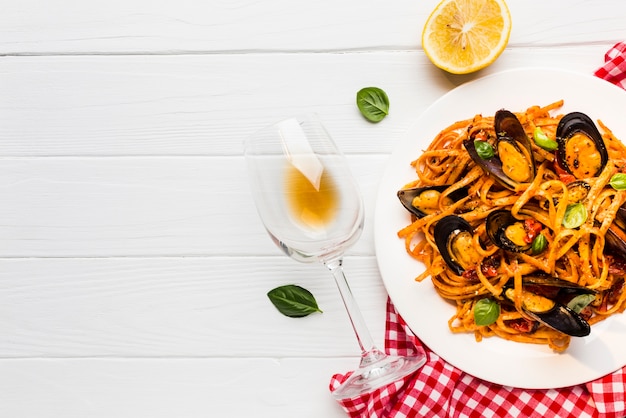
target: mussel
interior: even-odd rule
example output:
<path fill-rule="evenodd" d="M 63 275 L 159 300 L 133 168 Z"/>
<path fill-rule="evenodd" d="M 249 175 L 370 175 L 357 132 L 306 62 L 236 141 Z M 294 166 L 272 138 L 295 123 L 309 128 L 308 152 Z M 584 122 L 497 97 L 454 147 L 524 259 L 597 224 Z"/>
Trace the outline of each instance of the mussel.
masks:
<path fill-rule="evenodd" d="M 475 138 L 471 137 L 463 142 L 468 153 L 475 163 L 482 167 L 485 171 L 491 174 L 503 187 L 514 190 L 521 184 L 528 183 L 534 179 L 536 174 L 536 168 L 530 140 L 519 120 L 512 112 L 503 109 L 496 112 L 494 119 L 494 127 L 496 134 L 496 138 L 494 146 L 494 156 L 487 158 L 482 158 L 476 150 Z"/>
<path fill-rule="evenodd" d="M 577 179 L 581 179 L 591 177 L 598 176 L 606 165 L 608 161 L 608 153 L 602 137 L 595 124 L 590 117 L 583 113 L 579 112 L 573 112 L 564 115 L 557 126 L 556 135 L 558 146 L 556 157 L 559 165 L 565 170 Z"/>
<path fill-rule="evenodd" d="M 586 301 L 581 304 L 585 305 L 595 299 L 595 291 L 576 284 L 542 274 L 523 276 L 522 283 L 521 301 L 523 312 L 533 319 L 547 326 L 570 336 L 582 337 L 590 334 L 590 324 L 584 319 L 573 309 L 567 306 L 582 298 Z M 515 292 L 511 282 L 504 287 L 503 294 L 510 302 L 514 302 Z"/>
<path fill-rule="evenodd" d="M 576 180 L 568 183 L 567 186 L 568 193 L 567 204 L 570 204 L 582 202 L 587 196 L 592 186 L 587 182 L 583 180 Z M 553 197 L 552 201 L 555 206 L 559 203 L 564 194 L 561 193 L 555 193 Z M 548 209 L 549 205 L 547 200 L 540 205 L 544 209 Z"/>
<path fill-rule="evenodd" d="M 404 207 L 419 219 L 438 210 L 440 206 L 440 200 L 444 191 L 450 187 L 449 185 L 441 185 L 439 186 L 431 186 L 402 189 L 397 192 L 397 196 Z M 468 193 L 466 187 L 454 190 L 444 197 L 443 206 L 448 206 L 454 202 L 466 197 Z"/>
<path fill-rule="evenodd" d="M 609 227 L 605 236 L 606 243 L 613 253 L 621 257 L 626 257 L 626 207 L 620 207 L 616 213 L 615 219 Z"/>
<path fill-rule="evenodd" d="M 469 223 L 461 217 L 454 215 L 447 215 L 436 223 L 434 230 L 434 236 L 437 247 L 444 260 L 450 269 L 457 275 L 462 275 L 465 270 L 475 267 L 482 257 L 477 252 L 473 243 L 473 229 Z"/>
<path fill-rule="evenodd" d="M 578 203 L 583 201 L 587 196 L 591 188 L 590 184 L 582 180 L 576 180 L 578 181 L 573 181 L 567 184 L 568 194 L 568 204 L 573 203 Z"/>
<path fill-rule="evenodd" d="M 486 232 L 491 241 L 497 246 L 508 251 L 521 253 L 531 249 L 532 243 L 527 242 L 526 238 L 528 234 L 524 224 L 524 220 L 520 220 L 514 217 L 510 211 L 504 209 L 491 212 L 486 219 Z"/>

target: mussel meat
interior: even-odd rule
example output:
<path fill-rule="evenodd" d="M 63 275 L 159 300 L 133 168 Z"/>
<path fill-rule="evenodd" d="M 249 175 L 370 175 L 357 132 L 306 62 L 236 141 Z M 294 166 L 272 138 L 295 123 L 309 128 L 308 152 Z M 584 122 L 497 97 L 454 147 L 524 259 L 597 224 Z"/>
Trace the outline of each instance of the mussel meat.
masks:
<path fill-rule="evenodd" d="M 477 152 L 474 140 L 472 137 L 464 141 L 465 147 L 472 160 L 490 174 L 504 187 L 514 191 L 521 184 L 528 183 L 535 179 L 536 169 L 530 140 L 519 120 L 512 112 L 503 109 L 496 112 L 494 119 L 494 127 L 496 134 L 496 140 L 494 145 L 495 153 L 491 158 L 482 158 Z"/>
<path fill-rule="evenodd" d="M 591 188 L 590 184 L 583 180 L 577 180 L 571 182 L 567 184 L 568 196 L 567 200 L 567 204 L 572 204 L 582 202 L 587 196 Z M 553 195 L 552 203 L 556 206 L 564 195 L 561 193 L 557 193 Z M 545 209 L 548 209 L 549 205 L 547 200 L 540 205 Z"/>
<path fill-rule="evenodd" d="M 595 299 L 595 291 L 576 284 L 542 274 L 526 275 L 522 280 L 521 302 L 524 313 L 535 320 L 547 326 L 570 336 L 582 337 L 590 334 L 590 324 L 568 305 L 574 298 L 587 295 L 585 304 Z M 510 302 L 514 302 L 515 292 L 510 282 L 504 289 L 503 294 Z"/>
<path fill-rule="evenodd" d="M 591 188 L 590 184 L 582 180 L 577 180 L 567 184 L 568 194 L 568 204 L 582 202 L 587 196 Z"/>
<path fill-rule="evenodd" d="M 524 220 L 517 219 L 512 215 L 510 211 L 504 209 L 491 212 L 486 219 L 486 232 L 491 241 L 498 247 L 511 252 L 521 253 L 530 250 L 532 246 L 532 242 L 527 242 L 526 238 L 528 234 L 524 224 Z"/>
<path fill-rule="evenodd" d="M 418 218 L 422 218 L 439 210 L 440 206 L 440 201 L 444 192 L 451 186 L 447 185 L 418 187 L 399 190 L 397 193 L 399 200 L 406 209 Z M 467 196 L 467 188 L 464 187 L 453 191 L 443 197 L 444 201 L 441 204 L 444 206 L 448 206 L 457 201 Z"/>
<path fill-rule="evenodd" d="M 434 230 L 434 236 L 437 247 L 444 260 L 450 269 L 457 275 L 462 275 L 464 271 L 476 266 L 482 258 L 475 248 L 473 242 L 473 229 L 469 223 L 461 217 L 454 215 L 447 215 L 436 223 Z"/>
<path fill-rule="evenodd" d="M 557 126 L 556 137 L 558 144 L 557 157 L 557 161 L 560 166 L 569 173 L 573 175 L 576 179 L 580 179 L 597 176 L 601 173 L 608 161 L 608 153 L 602 137 L 595 124 L 590 117 L 583 113 L 579 112 L 574 112 L 564 115 Z"/>

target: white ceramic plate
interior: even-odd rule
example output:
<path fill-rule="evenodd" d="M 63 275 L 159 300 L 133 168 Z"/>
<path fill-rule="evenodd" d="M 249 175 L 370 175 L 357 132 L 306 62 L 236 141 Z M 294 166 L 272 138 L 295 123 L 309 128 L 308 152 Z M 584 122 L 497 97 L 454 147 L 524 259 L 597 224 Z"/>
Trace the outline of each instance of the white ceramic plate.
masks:
<path fill-rule="evenodd" d="M 603 322 L 593 326 L 591 334 L 584 338 L 574 338 L 566 352 L 559 355 L 546 347 L 507 341 L 493 337 L 476 343 L 473 334 L 451 334 L 447 322 L 456 309 L 437 295 L 429 279 L 417 284 L 414 279 L 425 267 L 406 254 L 403 241 L 395 233 L 409 223 L 409 215 L 397 200 L 396 191 L 416 177 L 410 164 L 427 146 L 439 131 L 456 121 L 472 117 L 476 114 L 491 115 L 501 108 L 519 112 L 533 105 L 546 105 L 560 99 L 565 101 L 562 112 L 579 111 L 585 112 L 594 120 L 601 119 L 622 141 L 626 141 L 626 92 L 596 77 L 549 69 L 520 69 L 495 74 L 461 85 L 439 99 L 420 116 L 391 156 L 382 179 L 378 193 L 375 217 L 376 254 L 384 284 L 396 308 L 415 334 L 431 349 L 451 364 L 472 375 L 494 383 L 523 388 L 545 389 L 562 387 L 588 382 L 618 369 L 626 364 L 626 314 L 614 316 Z"/>

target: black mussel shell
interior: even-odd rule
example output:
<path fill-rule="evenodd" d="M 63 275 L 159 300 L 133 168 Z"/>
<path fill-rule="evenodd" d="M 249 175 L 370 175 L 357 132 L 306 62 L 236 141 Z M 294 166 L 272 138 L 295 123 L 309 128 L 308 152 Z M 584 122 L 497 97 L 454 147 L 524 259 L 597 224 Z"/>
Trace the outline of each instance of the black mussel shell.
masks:
<path fill-rule="evenodd" d="M 523 127 L 516 116 L 512 112 L 503 109 L 496 112 L 494 119 L 494 128 L 496 132 L 496 151 L 501 143 L 507 143 L 511 145 L 516 152 L 528 160 L 529 180 L 535 179 L 536 169 L 530 141 Z M 528 182 L 512 178 L 506 174 L 503 165 L 502 157 L 496 152 L 494 156 L 486 159 L 481 158 L 475 148 L 474 138 L 470 138 L 464 141 L 464 145 L 468 153 L 475 163 L 493 176 L 502 186 L 511 190 L 515 190 L 518 185 Z"/>
<path fill-rule="evenodd" d="M 583 180 L 577 180 L 571 182 L 567 184 L 568 194 L 568 199 L 567 203 L 570 204 L 582 202 L 587 196 L 591 188 L 590 184 Z M 552 200 L 555 207 L 559 202 L 562 196 L 561 194 L 557 194 Z M 549 204 L 545 200 L 542 206 L 544 209 L 548 209 Z"/>
<path fill-rule="evenodd" d="M 516 243 L 507 236 L 507 228 L 523 221 L 516 218 L 512 215 L 510 211 L 504 209 L 491 212 L 486 219 L 486 232 L 491 241 L 498 247 L 511 252 L 516 252 L 518 253 L 525 252 L 531 249 L 532 245 L 531 243 Z"/>
<path fill-rule="evenodd" d="M 494 117 L 494 127 L 497 137 L 506 137 L 513 138 L 525 147 L 531 150 L 531 144 L 525 131 L 519 120 L 513 112 L 503 109 L 497 111 Z"/>
<path fill-rule="evenodd" d="M 546 312 L 539 313 L 535 313 L 525 310 L 526 313 L 534 319 L 558 331 L 571 336 L 578 337 L 583 337 L 589 335 L 591 331 L 590 324 L 578 314 L 566 306 L 556 302 L 554 308 Z"/>
<path fill-rule="evenodd" d="M 523 276 L 522 281 L 523 285 L 528 286 L 539 286 L 547 288 L 553 288 L 558 292 L 564 294 L 571 294 L 575 295 L 588 294 L 596 294 L 596 291 L 572 282 L 561 279 L 545 274 L 536 273 Z"/>
<path fill-rule="evenodd" d="M 569 193 L 568 203 L 575 203 L 582 202 L 587 196 L 591 188 L 590 184 L 582 180 L 577 180 L 567 184 L 567 188 Z"/>
<path fill-rule="evenodd" d="M 449 185 L 442 185 L 438 186 L 431 186 L 402 189 L 397 192 L 397 196 L 404 207 L 410 212 L 418 218 L 422 218 L 428 214 L 421 209 L 413 205 L 414 198 L 426 191 L 433 190 L 439 192 L 443 192 L 451 186 Z M 468 194 L 468 190 L 465 186 L 448 194 L 448 197 L 453 201 L 457 201 L 467 196 Z"/>
<path fill-rule="evenodd" d="M 617 210 L 616 216 L 613 222 L 609 227 L 605 236 L 606 244 L 615 255 L 622 257 L 626 257 L 626 208 L 622 207 Z"/>
<path fill-rule="evenodd" d="M 574 311 L 558 300 L 563 299 L 569 299 L 574 296 L 584 294 L 588 294 L 595 295 L 595 291 L 584 287 L 577 284 L 542 274 L 525 276 L 522 280 L 523 288 L 534 295 L 538 295 L 551 300 L 553 304 L 550 309 L 538 311 L 524 307 L 524 312 L 529 316 L 541 323 L 570 336 L 583 337 L 590 334 L 590 324 Z M 504 294 L 506 298 L 506 288 L 509 286 L 505 286 Z"/>
<path fill-rule="evenodd" d="M 458 257 L 451 249 L 451 244 L 456 236 L 463 232 L 473 233 L 473 229 L 469 223 L 461 217 L 454 215 L 448 215 L 438 221 L 434 228 L 434 236 L 437 247 L 448 267 L 457 275 L 462 275 L 465 269 L 458 261 Z"/>
<path fill-rule="evenodd" d="M 590 117 L 583 113 L 579 112 L 574 112 L 564 115 L 557 126 L 556 137 L 558 144 L 558 149 L 556 155 L 558 164 L 569 173 L 578 179 L 597 176 L 601 173 L 608 161 L 608 152 L 603 139 L 595 124 Z M 583 134 L 589 140 L 580 144 L 585 149 L 581 149 L 576 144 L 568 145 L 573 138 L 579 138 L 578 134 Z"/>

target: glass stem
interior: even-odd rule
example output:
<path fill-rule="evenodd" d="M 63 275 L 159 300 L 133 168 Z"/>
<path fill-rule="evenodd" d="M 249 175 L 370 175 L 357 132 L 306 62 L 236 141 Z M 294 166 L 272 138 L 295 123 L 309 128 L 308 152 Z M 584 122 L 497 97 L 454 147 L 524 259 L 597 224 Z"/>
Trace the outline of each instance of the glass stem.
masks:
<path fill-rule="evenodd" d="M 349 317 L 352 326 L 356 336 L 361 352 L 361 367 L 386 357 L 384 353 L 377 349 L 350 288 L 343 270 L 343 260 L 341 257 L 328 261 L 324 261 L 324 265 L 330 270 L 333 275 Z"/>

